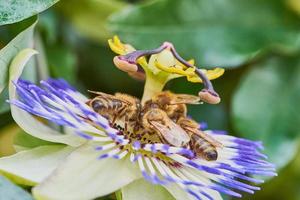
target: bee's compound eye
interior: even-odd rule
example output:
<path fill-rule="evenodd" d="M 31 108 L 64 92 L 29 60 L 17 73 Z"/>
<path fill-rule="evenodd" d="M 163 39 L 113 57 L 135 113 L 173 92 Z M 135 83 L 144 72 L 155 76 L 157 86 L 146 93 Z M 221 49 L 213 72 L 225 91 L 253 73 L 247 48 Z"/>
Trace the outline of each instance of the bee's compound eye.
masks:
<path fill-rule="evenodd" d="M 213 161 L 217 160 L 218 156 L 218 155 L 217 151 L 213 150 L 214 151 L 207 152 L 205 156 L 207 158 L 205 159 L 209 161 Z"/>
<path fill-rule="evenodd" d="M 97 112 L 103 107 L 103 105 L 101 101 L 97 100 L 94 101 L 93 100 L 91 105 L 94 111 Z"/>

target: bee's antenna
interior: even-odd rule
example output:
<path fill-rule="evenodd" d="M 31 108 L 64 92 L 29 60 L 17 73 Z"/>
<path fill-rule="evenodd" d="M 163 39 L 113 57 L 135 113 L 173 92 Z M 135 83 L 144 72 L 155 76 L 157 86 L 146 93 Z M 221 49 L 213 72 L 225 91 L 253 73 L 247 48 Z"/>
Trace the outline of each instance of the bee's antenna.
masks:
<path fill-rule="evenodd" d="M 103 95 L 105 93 L 102 92 L 90 90 L 87 90 L 88 92 L 94 94 L 99 95 Z"/>

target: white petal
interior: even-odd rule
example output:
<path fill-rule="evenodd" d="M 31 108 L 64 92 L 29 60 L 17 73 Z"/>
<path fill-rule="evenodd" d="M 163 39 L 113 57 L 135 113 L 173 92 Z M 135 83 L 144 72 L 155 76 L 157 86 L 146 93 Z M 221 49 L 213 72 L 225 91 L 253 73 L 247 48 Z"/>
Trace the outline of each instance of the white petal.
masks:
<path fill-rule="evenodd" d="M 68 147 L 64 145 L 51 145 L 47 146 L 43 146 L 28 150 L 20 152 L 11 156 L 7 157 L 0 158 L 0 172 L 17 183 L 27 185 L 34 185 L 40 182 L 48 176 L 58 165 L 73 149 L 73 147 Z"/>
<path fill-rule="evenodd" d="M 200 180 L 204 183 L 209 184 L 211 183 L 210 177 L 213 177 L 214 175 L 200 171 L 195 169 L 189 168 L 189 170 L 191 173 L 192 171 L 195 176 L 196 174 L 195 178 Z M 203 189 L 205 193 L 206 193 L 211 196 L 214 200 L 221 200 L 223 199 L 219 192 L 218 192 L 214 190 L 210 189 L 206 188 L 208 189 Z"/>
<path fill-rule="evenodd" d="M 31 115 L 15 106 L 11 106 L 11 112 L 12 116 L 18 125 L 25 131 L 33 136 L 47 141 L 66 144 L 72 146 L 78 146 L 84 142 L 84 140 L 76 135 L 62 134 L 47 126 L 35 118 Z M 18 79 L 22 73 L 25 66 L 28 61 L 33 55 L 37 53 L 35 50 L 29 49 L 24 49 L 14 58 L 12 62 L 10 67 L 9 84 L 9 96 L 10 100 L 17 99 L 16 89 L 12 82 Z"/>
<path fill-rule="evenodd" d="M 194 198 L 185 191 L 184 190 L 183 188 L 179 187 L 179 185 L 171 184 L 170 185 L 166 185 L 165 188 L 174 196 L 176 200 L 183 200 L 187 199 L 190 200 L 194 200 Z M 197 179 L 202 183 L 210 184 L 208 183 L 212 182 L 203 174 L 200 171 L 189 168 L 189 170 L 195 174 L 197 174 L 192 181 L 197 181 Z M 215 200 L 222 200 L 222 198 L 219 192 L 216 191 L 211 189 L 202 187 L 202 191 L 206 193 L 206 194 L 210 196 Z M 196 188 L 195 186 L 191 188 L 194 189 L 194 192 L 197 192 L 197 186 Z M 204 200 L 205 199 L 207 198 L 203 196 Z"/>
<path fill-rule="evenodd" d="M 36 199 L 53 199 L 76 200 L 92 199 L 97 197 L 106 195 L 118 190 L 122 187 L 141 177 L 140 173 L 134 164 L 130 163 L 129 159 L 127 158 L 120 160 L 110 158 L 98 160 L 99 152 L 94 149 L 91 145 L 87 144 L 79 148 L 66 158 L 65 162 L 56 169 L 52 175 L 51 175 L 43 182 L 32 190 Z"/>
<path fill-rule="evenodd" d="M 177 185 L 175 184 L 169 184 L 164 186 L 173 197 L 177 200 L 195 200 L 189 196 L 187 192 L 186 192 L 181 188 Z"/>
<path fill-rule="evenodd" d="M 174 200 L 174 197 L 165 189 L 162 186 L 158 185 L 154 185 L 148 182 L 143 179 L 140 179 L 133 182 L 126 186 L 121 189 L 122 193 L 122 200 Z"/>

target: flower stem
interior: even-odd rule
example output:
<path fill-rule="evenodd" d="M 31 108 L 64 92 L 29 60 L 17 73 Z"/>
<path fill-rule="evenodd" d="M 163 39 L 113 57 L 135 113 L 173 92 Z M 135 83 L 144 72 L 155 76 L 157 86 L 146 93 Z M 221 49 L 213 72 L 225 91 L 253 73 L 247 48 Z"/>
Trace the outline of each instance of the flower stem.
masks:
<path fill-rule="evenodd" d="M 165 85 L 168 80 L 167 76 L 161 76 L 153 75 L 152 72 L 150 72 L 148 71 L 146 80 L 144 88 L 144 91 L 142 99 L 142 104 L 143 104 L 148 100 L 152 98 L 152 96 L 162 91 Z"/>

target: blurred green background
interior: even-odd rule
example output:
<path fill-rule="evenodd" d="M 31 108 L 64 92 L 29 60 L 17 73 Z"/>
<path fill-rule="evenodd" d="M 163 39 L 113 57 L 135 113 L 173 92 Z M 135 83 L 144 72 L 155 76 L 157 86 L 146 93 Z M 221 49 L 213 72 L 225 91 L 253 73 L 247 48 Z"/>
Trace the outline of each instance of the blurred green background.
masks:
<path fill-rule="evenodd" d="M 40 52 L 39 56 L 31 63 L 32 67 L 23 75 L 28 79 L 35 81 L 48 77 L 63 77 L 85 94 L 88 89 L 110 93 L 121 92 L 127 93 L 140 97 L 142 93 L 143 83 L 131 79 L 127 74 L 117 70 L 112 63 L 113 54 L 107 44 L 107 39 L 115 34 L 119 35 L 122 41 L 133 44 L 137 48 L 151 49 L 158 46 L 164 41 L 173 42 L 179 53 L 188 59 L 194 58 L 198 67 L 209 68 L 218 66 L 226 69 L 225 75 L 213 82 L 223 101 L 218 105 L 190 106 L 189 113 L 199 121 L 206 121 L 211 129 L 224 129 L 235 135 L 264 142 L 266 153 L 272 162 L 276 163 L 279 175 L 262 185 L 262 190 L 253 195 L 244 195 L 244 199 L 300 200 L 300 156 L 299 152 L 300 116 L 300 0 L 170 0 L 82 0 L 45 0 L 41 1 L 33 0 L 0 0 L 0 133 L 0 156 L 13 154 L 14 136 L 21 131 L 14 123 L 9 111 L 9 105 L 4 101 L 8 98 L 7 89 L 4 84 L 7 79 L 7 70 L 4 66 L 8 63 L 18 50 L 27 47 L 33 47 Z M 201 86 L 188 83 L 181 78 L 168 84 L 167 88 L 175 92 L 196 94 Z M 0 178 L 0 193 L 7 190 L 2 188 L 7 183 Z M 17 36 L 17 40 L 11 41 Z"/>

